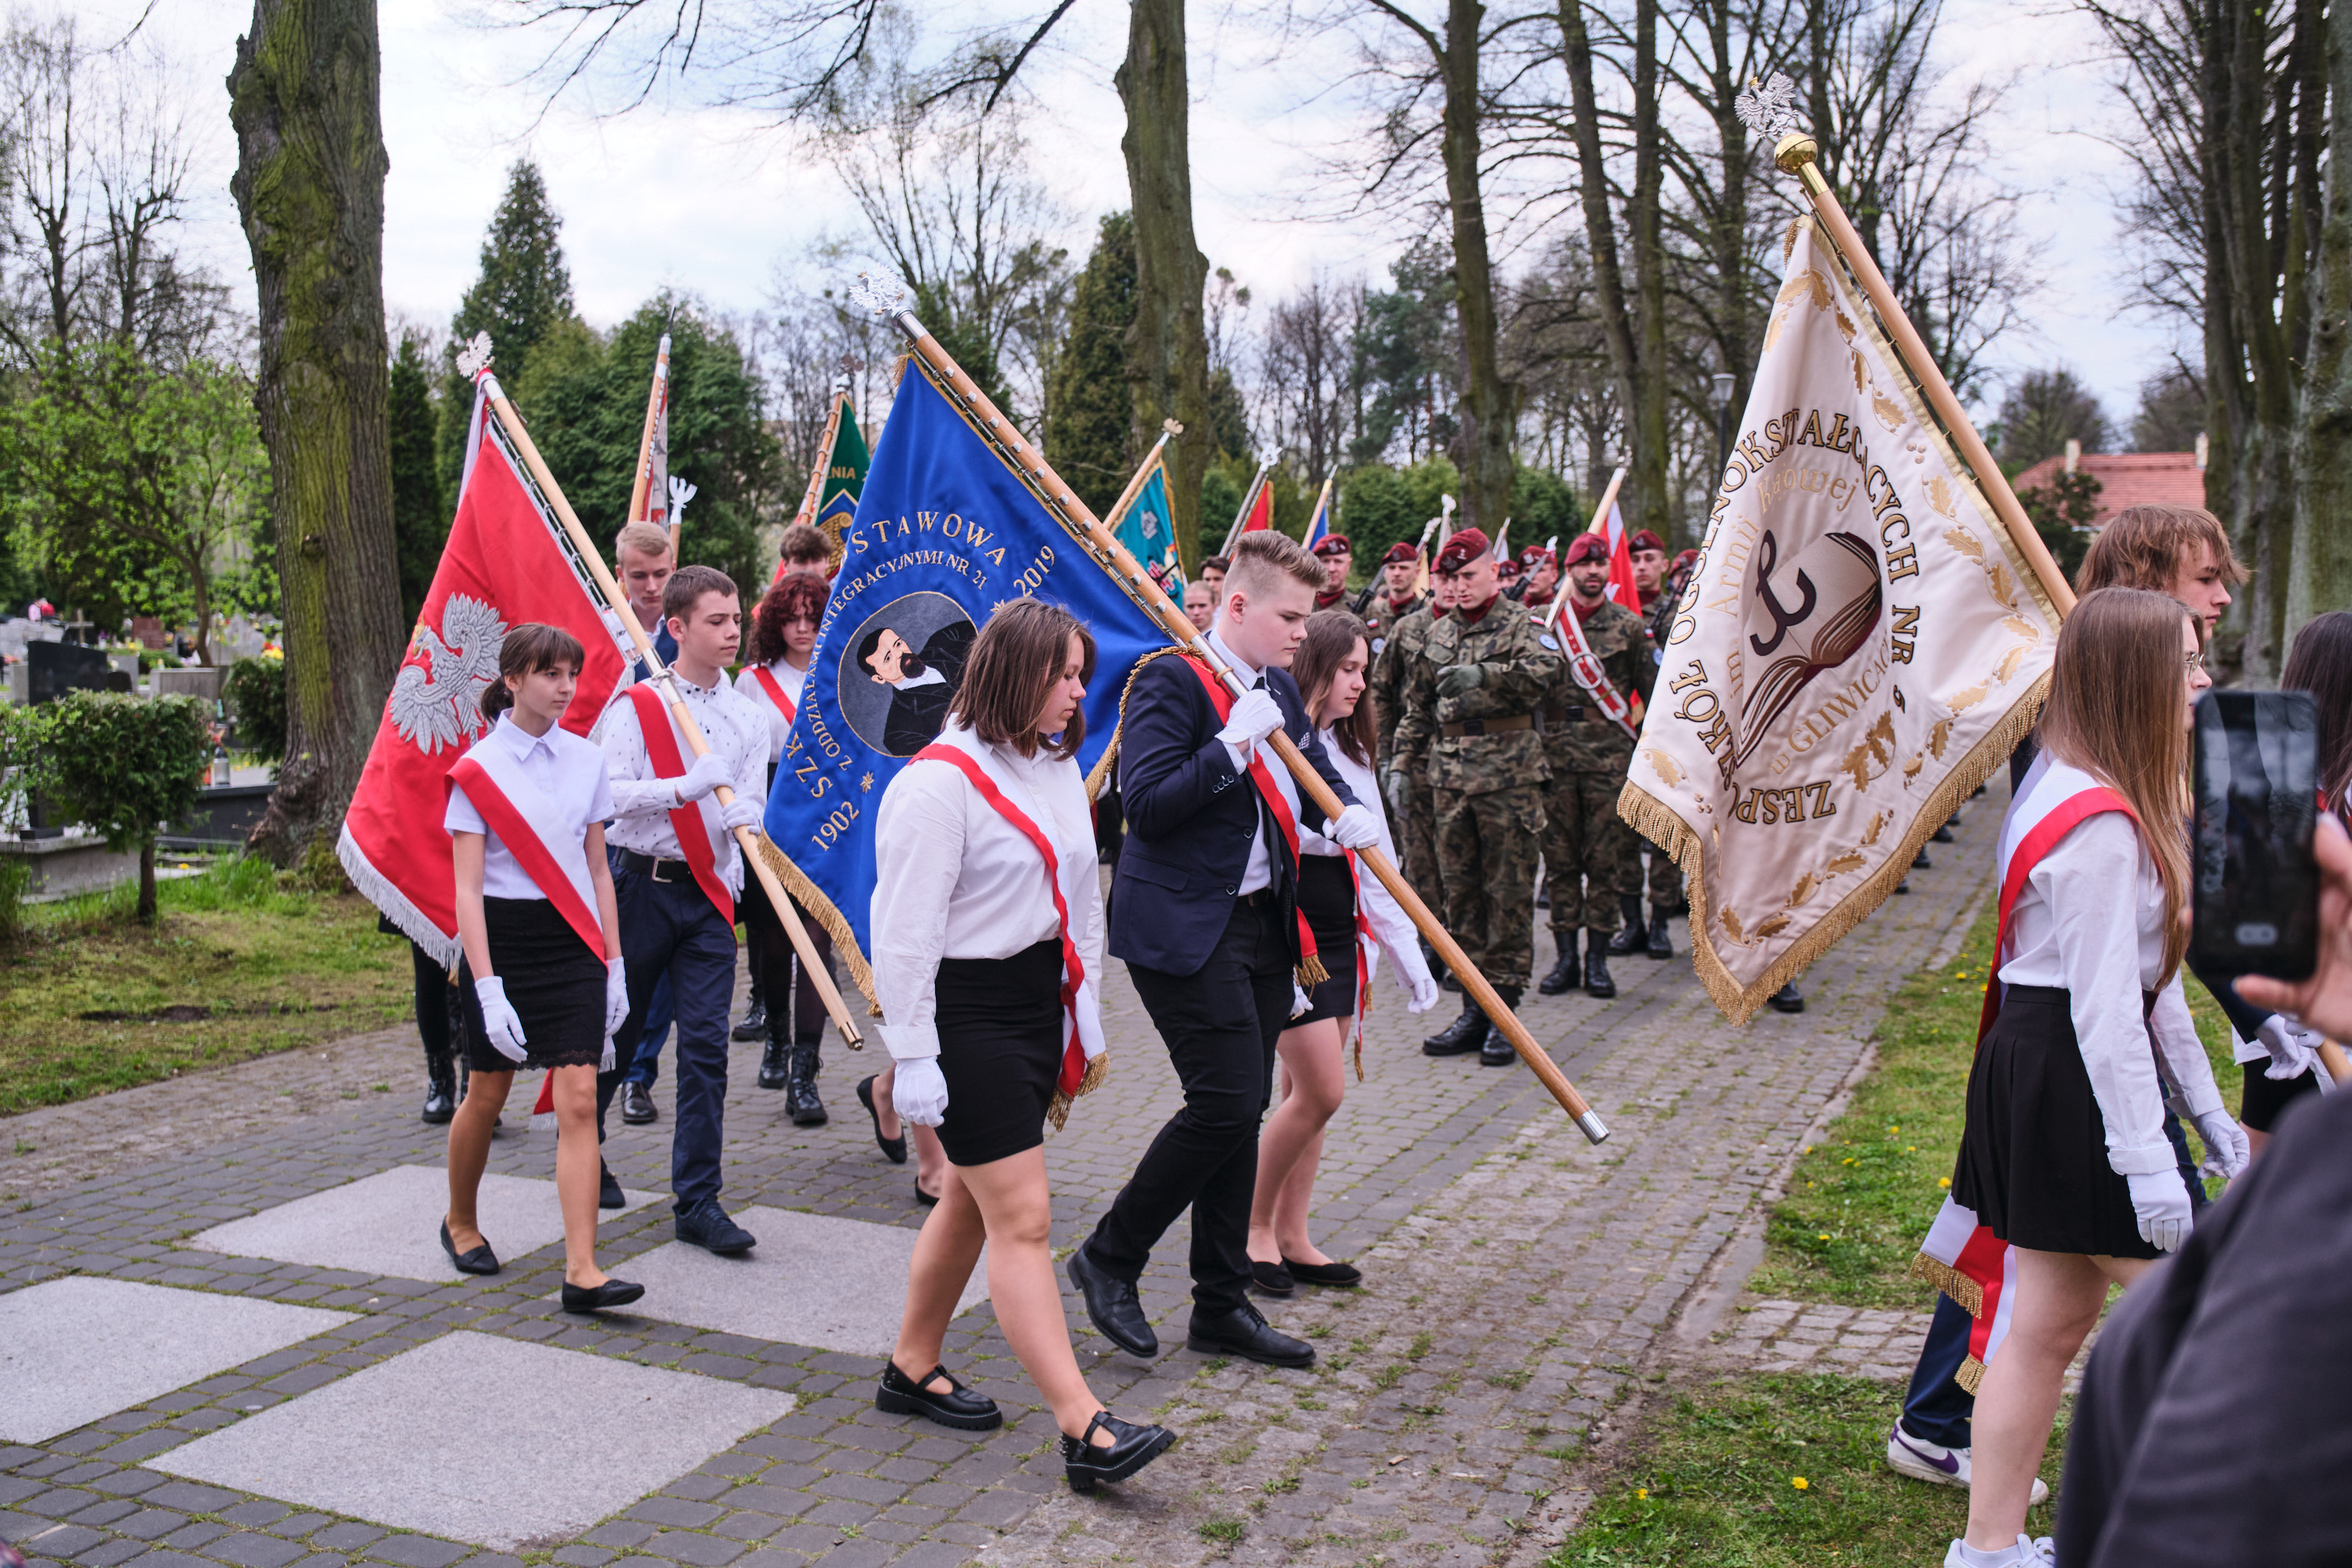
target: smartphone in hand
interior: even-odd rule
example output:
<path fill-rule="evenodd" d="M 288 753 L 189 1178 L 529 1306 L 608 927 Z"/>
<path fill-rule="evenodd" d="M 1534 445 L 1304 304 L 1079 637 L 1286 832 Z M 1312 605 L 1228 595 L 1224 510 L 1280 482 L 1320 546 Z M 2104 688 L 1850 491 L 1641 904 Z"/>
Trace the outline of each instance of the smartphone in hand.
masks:
<path fill-rule="evenodd" d="M 2308 978 L 2316 963 L 2319 879 L 2311 848 L 2317 818 L 2318 721 L 2315 703 L 2305 692 L 2213 690 L 2201 694 L 2195 708 L 2190 964 L 2221 977 L 2252 973 L 2292 981 Z"/>

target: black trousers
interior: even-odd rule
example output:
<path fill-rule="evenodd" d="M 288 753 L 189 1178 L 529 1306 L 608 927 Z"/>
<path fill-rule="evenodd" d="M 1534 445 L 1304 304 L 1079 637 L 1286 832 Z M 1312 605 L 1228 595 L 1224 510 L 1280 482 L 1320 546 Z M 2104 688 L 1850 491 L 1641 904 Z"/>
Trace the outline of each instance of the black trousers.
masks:
<path fill-rule="evenodd" d="M 1129 963 L 1130 977 L 1167 1048 L 1182 1087 L 1185 1105 L 1160 1131 L 1087 1243 L 1091 1257 L 1116 1279 L 1139 1279 L 1159 1238 L 1189 1205 L 1192 1211 L 1192 1273 L 1196 1310 L 1222 1312 L 1244 1304 L 1250 1272 L 1245 1237 L 1256 1172 L 1259 1127 L 1270 1098 L 1276 1040 L 1289 1017 L 1293 989 L 1292 959 L 1275 899 L 1236 902 L 1224 932 L 1201 972 L 1181 977 Z"/>

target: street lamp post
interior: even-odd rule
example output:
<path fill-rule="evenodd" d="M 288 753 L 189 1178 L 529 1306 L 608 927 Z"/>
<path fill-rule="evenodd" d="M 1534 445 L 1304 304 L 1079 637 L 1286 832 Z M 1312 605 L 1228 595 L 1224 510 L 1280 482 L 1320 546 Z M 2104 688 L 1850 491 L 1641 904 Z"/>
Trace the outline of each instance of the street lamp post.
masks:
<path fill-rule="evenodd" d="M 1727 464 L 1728 431 L 1727 422 L 1729 402 L 1737 379 L 1729 372 L 1717 372 L 1712 377 L 1717 442 L 1717 448 L 1718 483 Z"/>

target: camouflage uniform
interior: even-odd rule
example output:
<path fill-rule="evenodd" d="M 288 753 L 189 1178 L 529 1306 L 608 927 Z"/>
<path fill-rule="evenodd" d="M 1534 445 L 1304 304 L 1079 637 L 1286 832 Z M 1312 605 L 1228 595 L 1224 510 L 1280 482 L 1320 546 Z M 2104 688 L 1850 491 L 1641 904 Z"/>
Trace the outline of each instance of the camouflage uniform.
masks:
<path fill-rule="evenodd" d="M 1402 688 L 1404 674 L 1436 621 L 1430 605 L 1424 599 L 1383 633 L 1377 632 L 1370 687 L 1379 734 L 1378 764 L 1383 788 L 1392 763 L 1395 738 L 1403 714 Z M 1438 872 L 1430 790 L 1424 759 L 1407 767 L 1404 806 L 1392 826 L 1401 848 L 1402 875 L 1434 913 L 1444 910 L 1443 887 Z"/>
<path fill-rule="evenodd" d="M 1685 906 L 1683 874 L 1671 857 L 1662 849 L 1651 847 L 1646 879 L 1648 903 L 1653 913 L 1662 910 L 1676 910 Z M 1655 684 L 1663 678 L 1663 664 L 1656 658 L 1666 647 L 1675 610 L 1677 597 L 1666 584 L 1647 612 L 1648 629 L 1654 647 L 1644 700 L 1654 700 Z M 1624 890 L 1630 893 L 1639 889 L 1631 884 Z"/>
<path fill-rule="evenodd" d="M 1619 895 L 1638 892 L 1642 882 L 1638 837 L 1618 814 L 1618 802 L 1633 756 L 1633 740 L 1603 714 L 1576 680 L 1565 659 L 1564 646 L 1555 682 L 1546 699 L 1544 742 L 1549 764 L 1543 842 L 1551 927 L 1562 954 L 1572 951 L 1577 928 L 1607 934 L 1621 928 Z M 1583 625 L 1584 638 L 1615 689 L 1629 700 L 1630 720 L 1637 726 L 1655 669 L 1650 634 L 1639 616 L 1606 600 Z M 1573 597 L 1561 616 L 1575 614 Z"/>
<path fill-rule="evenodd" d="M 1498 596 L 1474 623 L 1455 610 L 1436 622 L 1409 659 L 1402 681 L 1403 715 L 1393 746 L 1400 766 L 1424 761 L 1432 790 L 1437 856 L 1449 931 L 1494 985 L 1514 996 L 1526 985 L 1532 967 L 1533 871 L 1543 829 L 1542 786 L 1549 773 L 1543 739 L 1531 721 L 1561 678 L 1559 656 L 1539 644 L 1536 627 L 1517 604 Z M 1436 685 L 1444 669 L 1475 664 L 1484 670 L 1480 685 L 1452 698 L 1439 698 Z"/>

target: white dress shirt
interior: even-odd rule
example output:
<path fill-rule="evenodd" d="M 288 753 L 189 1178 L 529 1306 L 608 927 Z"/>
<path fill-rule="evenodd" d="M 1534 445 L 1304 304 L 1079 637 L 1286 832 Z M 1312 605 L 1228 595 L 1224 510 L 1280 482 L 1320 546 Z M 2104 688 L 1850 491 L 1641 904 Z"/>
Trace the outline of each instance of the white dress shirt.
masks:
<path fill-rule="evenodd" d="M 509 709 L 475 745 L 504 747 L 528 779 L 547 797 L 573 842 L 583 840 L 588 825 L 605 822 L 614 816 L 614 794 L 604 753 L 593 743 L 554 725 L 542 736 L 534 737 L 516 723 Z M 486 838 L 483 890 L 484 897 L 515 900 L 547 898 L 468 799 L 462 786 L 452 784 L 445 814 L 445 830 L 482 834 Z"/>
<path fill-rule="evenodd" d="M 1270 837 L 1280 830 L 1265 819 L 1265 808 L 1260 796 L 1260 827 L 1253 840 L 1251 854 L 1236 892 L 1244 897 L 1273 885 Z M 1299 823 L 1303 844 L 1305 831 L 1297 784 L 1286 767 L 1277 760 L 1268 760 L 1265 767 L 1277 791 L 1288 804 L 1294 820 Z M 1244 674 L 1252 684 L 1263 684 L 1263 670 L 1240 658 L 1213 629 L 1205 637 L 1213 652 L 1225 666 Z M 1250 757 L 1231 742 L 1221 742 L 1237 771 L 1248 781 Z"/>
<path fill-rule="evenodd" d="M 985 800 L 958 767 L 935 763 L 904 767 L 885 791 L 875 826 L 877 883 L 870 901 L 869 946 L 884 1042 L 896 1060 L 938 1055 L 935 986 L 941 959 L 1006 959 L 1043 941 L 1057 941 L 1062 928 L 1036 846 Z M 984 743 L 959 720 L 951 720 L 936 741 L 976 758 L 1006 797 L 1043 830 L 1055 848 L 1072 942 L 1084 964 L 1089 998 L 1099 995 L 1105 926 L 1090 803 L 1078 763 Z"/>
<path fill-rule="evenodd" d="M 2124 1176 L 2173 1170 L 2178 1162 L 2162 1126 L 2164 1093 L 2158 1060 L 2176 1091 L 2176 1109 L 2189 1116 L 2221 1108 L 2221 1098 L 2187 1005 L 2178 972 L 2163 987 L 2152 1014 L 2143 1018 L 2141 994 L 2159 979 L 2164 944 L 2164 901 L 2161 879 L 2130 816 L 2107 811 L 2084 820 L 2064 835 L 2029 874 L 2011 910 L 2007 957 L 1998 970 L 2001 983 L 2065 988 L 2078 1046 L 2104 1123 L 2111 1169 Z M 2069 794 L 2099 786 L 2093 775 L 2053 762 L 2047 787 Z"/>
<path fill-rule="evenodd" d="M 656 778 L 637 721 L 635 703 L 625 699 L 614 704 L 603 721 L 601 744 L 611 773 L 614 818 L 606 835 L 611 843 L 649 857 L 676 860 L 684 858 L 668 813 L 679 804 L 673 782 Z M 723 679 L 714 688 L 697 687 L 678 675 L 677 688 L 713 752 L 724 760 L 737 796 L 765 805 L 768 740 L 767 723 L 748 699 Z M 719 876 L 731 892 L 740 894 L 743 874 L 740 853 L 731 834 L 720 835 L 714 854 Z M 694 760 L 688 749 L 680 747 L 681 763 L 689 769 Z M 656 680 L 652 689 L 666 699 L 666 687 Z"/>
<path fill-rule="evenodd" d="M 1398 984 L 1410 992 L 1416 977 L 1428 979 L 1430 973 L 1419 942 L 1419 930 L 1377 877 L 1359 868 L 1359 905 L 1380 952 L 1384 952 L 1394 966 Z M 1356 763 L 1340 745 L 1333 728 L 1320 731 L 1321 743 L 1334 766 L 1361 805 L 1375 815 L 1380 835 L 1378 847 L 1392 866 L 1399 864 L 1379 786 L 1369 765 Z M 1346 851 L 1337 841 L 1301 826 L 1301 855 L 1336 858 Z M 1377 973 L 1378 952 L 1368 959 L 1367 980 Z"/>
<path fill-rule="evenodd" d="M 791 724 L 758 679 L 756 667 L 747 666 L 736 677 L 734 686 L 767 721 L 769 728 L 768 763 L 773 767 L 781 759 Z M 765 666 L 798 711 L 808 676 L 808 670 L 795 668 L 782 656 Z"/>

